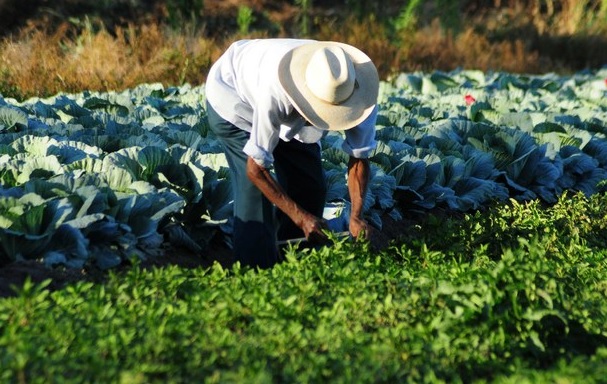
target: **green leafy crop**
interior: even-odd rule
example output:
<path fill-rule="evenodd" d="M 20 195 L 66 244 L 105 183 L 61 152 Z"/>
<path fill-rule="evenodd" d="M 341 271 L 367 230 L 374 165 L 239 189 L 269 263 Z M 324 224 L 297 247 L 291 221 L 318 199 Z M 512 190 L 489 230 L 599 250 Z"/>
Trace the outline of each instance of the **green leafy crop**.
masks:
<path fill-rule="evenodd" d="M 78 256 L 54 248 L 56 240 L 47 244 L 53 260 L 74 260 L 76 266 L 83 265 L 82 249 L 106 249 L 112 264 L 158 251 L 162 236 L 199 253 L 213 236 L 231 233 L 232 194 L 227 165 L 218 141 L 211 134 L 206 120 L 204 86 L 165 87 L 159 84 L 146 84 L 121 92 L 61 94 L 45 99 L 33 98 L 22 102 L 0 98 L 0 196 L 18 198 L 33 191 L 48 201 L 65 198 L 79 219 L 66 222 L 74 242 L 80 242 Z M 403 73 L 381 83 L 375 151 L 371 154 L 372 177 L 364 204 L 365 217 L 377 228 L 382 228 L 384 216 L 400 221 L 409 212 L 439 210 L 468 213 L 513 200 L 520 203 L 535 201 L 555 205 L 563 194 L 581 192 L 587 197 L 605 192 L 607 175 L 607 145 L 605 140 L 607 115 L 605 70 L 579 72 L 569 76 L 546 75 L 533 76 L 460 70 L 449 73 Z M 330 132 L 321 142 L 329 194 L 328 207 L 340 205 L 339 215 L 332 215 L 331 229 L 345 231 L 350 209 L 345 185 L 347 157 L 341 149 L 344 138 L 339 132 Z M 102 201 L 108 202 L 104 210 L 88 210 Z M 111 249 L 127 249 L 119 258 L 112 254 Z M 19 253 L 14 250 L 4 257 L 13 261 Z M 88 188 L 93 197 L 84 197 L 82 187 Z M 31 257 L 48 259 L 44 253 Z"/>

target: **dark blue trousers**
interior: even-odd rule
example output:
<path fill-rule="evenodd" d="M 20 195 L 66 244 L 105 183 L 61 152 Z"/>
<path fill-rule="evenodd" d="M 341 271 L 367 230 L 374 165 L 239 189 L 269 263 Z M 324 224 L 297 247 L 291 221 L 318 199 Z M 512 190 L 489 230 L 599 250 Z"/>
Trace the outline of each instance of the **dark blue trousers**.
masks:
<path fill-rule="evenodd" d="M 247 155 L 242 151 L 251 134 L 222 119 L 207 103 L 208 121 L 211 129 L 223 146 L 231 173 L 231 181 L 234 193 L 234 219 L 233 241 L 235 257 L 241 264 L 253 267 L 268 268 L 280 261 L 280 254 L 276 240 L 282 240 L 303 237 L 303 232 L 284 213 L 277 209 L 273 205 L 249 179 L 246 173 Z M 326 183 L 321 161 L 319 144 L 305 144 L 296 140 L 286 141 L 280 140 L 274 152 L 274 177 L 292 199 L 307 211 L 322 218 L 326 195 Z"/>

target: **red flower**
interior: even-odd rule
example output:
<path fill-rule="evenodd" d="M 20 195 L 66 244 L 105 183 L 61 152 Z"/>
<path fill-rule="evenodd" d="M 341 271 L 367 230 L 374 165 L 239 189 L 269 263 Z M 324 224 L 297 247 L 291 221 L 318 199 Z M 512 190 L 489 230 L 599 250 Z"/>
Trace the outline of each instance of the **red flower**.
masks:
<path fill-rule="evenodd" d="M 476 100 L 472 95 L 468 94 L 466 94 L 465 97 L 465 101 L 467 105 L 469 105 L 473 104 Z"/>
<path fill-rule="evenodd" d="M 607 78 L 603 81 L 605 82 L 605 86 L 607 87 Z"/>

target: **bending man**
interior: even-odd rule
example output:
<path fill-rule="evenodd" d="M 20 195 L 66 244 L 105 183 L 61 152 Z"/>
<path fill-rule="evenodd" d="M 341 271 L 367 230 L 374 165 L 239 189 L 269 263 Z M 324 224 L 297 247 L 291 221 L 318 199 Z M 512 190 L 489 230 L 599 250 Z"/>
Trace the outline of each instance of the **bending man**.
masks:
<path fill-rule="evenodd" d="M 325 225 L 322 216 L 325 204 L 326 189 L 319 142 L 327 130 L 344 130 L 345 138 L 342 148 L 350 157 L 348 168 L 348 187 L 351 203 L 349 229 L 352 237 L 369 236 L 372 229 L 363 218 L 363 203 L 369 177 L 368 155 L 375 147 L 375 127 L 379 81 L 377 70 L 369 57 L 357 48 L 342 43 L 292 39 L 239 40 L 231 45 L 212 67 L 206 81 L 207 110 L 210 127 L 222 144 L 230 167 L 234 194 L 234 250 L 236 259 L 244 265 L 263 268 L 271 267 L 280 260 L 276 244 L 278 240 L 305 236 L 311 242 L 326 242 Z"/>

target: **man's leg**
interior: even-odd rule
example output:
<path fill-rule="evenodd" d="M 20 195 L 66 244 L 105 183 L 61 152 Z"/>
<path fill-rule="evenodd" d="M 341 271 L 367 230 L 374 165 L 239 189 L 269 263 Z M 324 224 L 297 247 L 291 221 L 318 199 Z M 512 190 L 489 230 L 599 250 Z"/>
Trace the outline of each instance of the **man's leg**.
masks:
<path fill-rule="evenodd" d="M 223 145 L 231 173 L 231 179 L 234 196 L 234 228 L 233 239 L 235 258 L 243 264 L 254 267 L 267 268 L 273 266 L 278 260 L 278 251 L 276 245 L 276 235 L 275 212 L 273 205 L 269 202 L 257 187 L 247 177 L 246 170 L 247 156 L 242 150 L 250 136 L 248 132 L 242 130 L 222 118 L 207 104 L 208 121 L 211 129 Z"/>
<path fill-rule="evenodd" d="M 322 217 L 325 205 L 326 191 L 326 182 L 321 160 L 320 148 L 318 144 L 305 144 L 293 139 L 287 142 L 281 140 L 273 153 L 275 160 L 274 166 L 278 180 L 289 196 L 304 209 L 318 217 Z M 283 240 L 304 237 L 303 231 L 292 222 L 288 216 L 278 210 L 277 215 L 279 222 L 278 239 Z"/>

